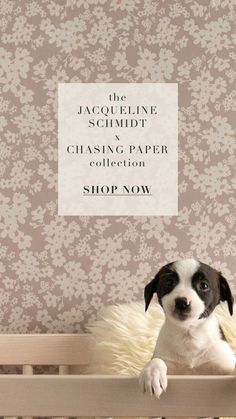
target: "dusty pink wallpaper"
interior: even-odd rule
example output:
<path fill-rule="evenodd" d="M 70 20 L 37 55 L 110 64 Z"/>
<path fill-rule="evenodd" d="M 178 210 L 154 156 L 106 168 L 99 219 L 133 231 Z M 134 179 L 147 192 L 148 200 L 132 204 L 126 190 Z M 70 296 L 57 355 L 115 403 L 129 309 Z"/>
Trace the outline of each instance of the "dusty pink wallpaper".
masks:
<path fill-rule="evenodd" d="M 1 0 L 0 5 L 0 24 L 2 35 L 0 54 L 1 109 L 0 124 L 1 135 L 0 152 L 0 230 L 1 237 L 0 260 L 0 332 L 78 331 L 105 305 L 141 299 L 144 285 L 163 263 L 185 256 L 194 256 L 222 270 L 236 291 L 236 210 L 236 143 L 234 138 L 235 110 L 235 11 L 232 0 L 191 1 L 111 0 L 75 0 L 61 1 Z M 151 82 L 179 82 L 179 217 L 57 217 L 57 82 Z"/>

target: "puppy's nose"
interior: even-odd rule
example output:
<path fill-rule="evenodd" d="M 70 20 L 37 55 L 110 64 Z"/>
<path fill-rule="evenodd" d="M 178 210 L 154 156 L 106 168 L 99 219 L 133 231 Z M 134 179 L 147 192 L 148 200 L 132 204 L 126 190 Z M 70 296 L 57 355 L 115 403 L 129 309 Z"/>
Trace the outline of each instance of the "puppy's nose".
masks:
<path fill-rule="evenodd" d="M 179 297 L 175 299 L 175 308 L 180 311 L 189 310 L 190 308 L 190 302 L 188 302 L 187 298 L 183 297 Z"/>

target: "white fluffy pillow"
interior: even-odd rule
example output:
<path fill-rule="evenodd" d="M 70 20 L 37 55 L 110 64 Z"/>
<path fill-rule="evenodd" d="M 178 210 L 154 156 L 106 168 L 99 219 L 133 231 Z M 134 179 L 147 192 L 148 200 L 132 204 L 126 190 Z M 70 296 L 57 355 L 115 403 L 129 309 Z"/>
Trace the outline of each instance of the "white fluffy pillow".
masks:
<path fill-rule="evenodd" d="M 105 308 L 98 319 L 88 325 L 87 330 L 94 336 L 96 343 L 93 360 L 89 368 L 88 373 L 112 374 L 131 375 L 138 375 L 140 371 L 145 364 L 152 356 L 158 334 L 164 319 L 163 311 L 160 306 L 155 303 L 151 304 L 147 312 L 145 314 L 143 302 L 134 302 L 134 303 L 115 305 Z M 228 341 L 236 354 L 236 315 L 230 316 L 226 304 L 222 304 L 216 308 L 216 313 L 219 318 L 222 328 Z"/>

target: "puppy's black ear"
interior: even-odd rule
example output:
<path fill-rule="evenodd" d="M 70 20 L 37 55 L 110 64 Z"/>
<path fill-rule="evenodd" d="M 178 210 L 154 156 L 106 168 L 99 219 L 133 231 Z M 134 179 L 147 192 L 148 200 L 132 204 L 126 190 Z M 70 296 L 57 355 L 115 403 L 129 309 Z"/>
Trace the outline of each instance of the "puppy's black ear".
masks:
<path fill-rule="evenodd" d="M 145 310 L 146 312 L 152 299 L 153 295 L 156 291 L 157 284 L 158 278 L 158 273 L 151 282 L 147 284 L 144 290 L 145 308 Z"/>
<path fill-rule="evenodd" d="M 231 292 L 230 288 L 226 279 L 220 274 L 219 282 L 220 286 L 220 300 L 223 301 L 227 301 L 229 312 L 232 316 L 233 312 L 233 309 L 234 299 Z"/>

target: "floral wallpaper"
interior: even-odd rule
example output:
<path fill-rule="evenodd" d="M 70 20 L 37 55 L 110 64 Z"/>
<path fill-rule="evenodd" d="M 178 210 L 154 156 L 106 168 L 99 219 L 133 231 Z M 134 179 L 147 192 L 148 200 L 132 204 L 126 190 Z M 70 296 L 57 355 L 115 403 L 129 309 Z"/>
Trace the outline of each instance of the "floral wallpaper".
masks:
<path fill-rule="evenodd" d="M 81 330 L 105 305 L 142 299 L 143 288 L 162 264 L 183 257 L 193 256 L 220 269 L 236 292 L 236 193 L 236 144 L 234 135 L 236 94 L 235 87 L 235 65 L 236 57 L 235 12 L 233 0 L 186 1 L 146 0 L 70 0 L 64 1 L 0 0 L 1 45 L 0 50 L 0 81 L 1 85 L 0 108 L 0 234 L 1 238 L 0 257 L 0 332 L 68 332 Z M 57 215 L 57 86 L 59 82 L 179 82 L 179 217 L 63 217 Z"/>

